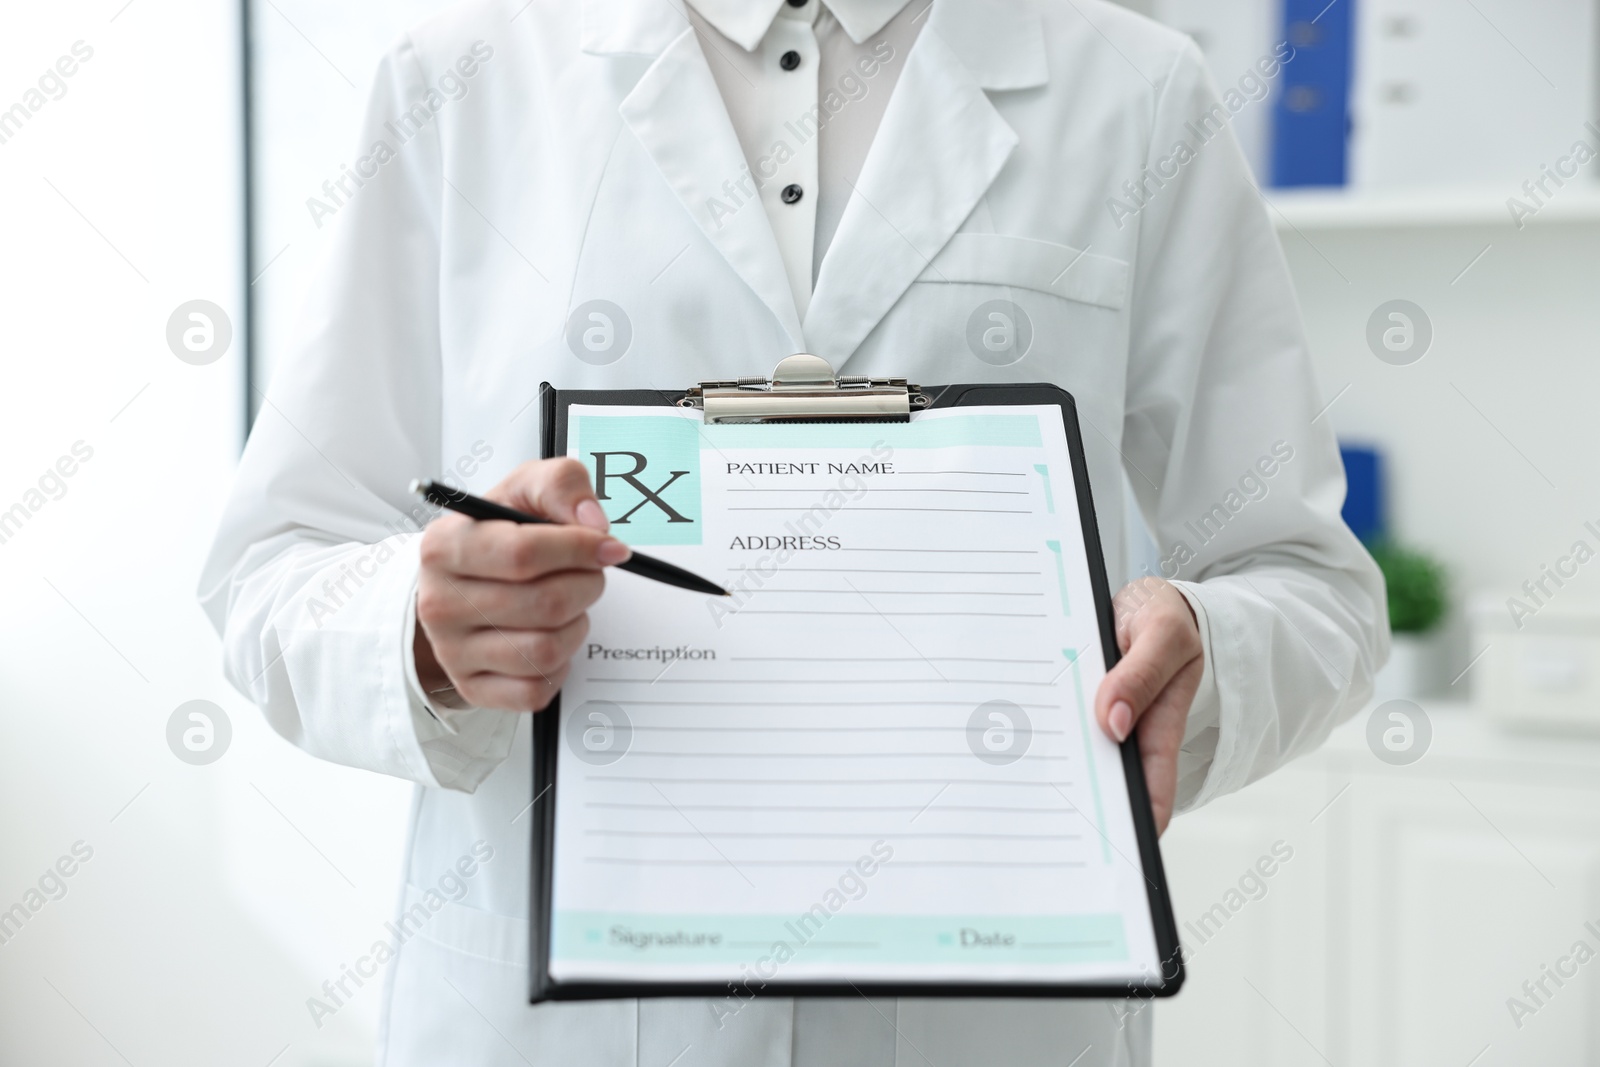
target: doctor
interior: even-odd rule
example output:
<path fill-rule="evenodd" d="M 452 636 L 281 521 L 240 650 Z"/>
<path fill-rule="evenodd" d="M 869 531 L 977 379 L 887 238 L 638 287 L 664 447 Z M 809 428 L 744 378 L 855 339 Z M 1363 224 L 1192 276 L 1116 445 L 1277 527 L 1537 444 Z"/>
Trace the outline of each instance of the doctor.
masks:
<path fill-rule="evenodd" d="M 223 635 L 227 672 L 283 736 L 317 757 L 418 782 L 402 906 L 423 917 L 384 968 L 380 1063 L 626 1067 L 1028 1067 L 1149 1063 L 1151 1016 L 1102 1001 L 758 1000 L 729 1020 L 693 999 L 526 1005 L 530 714 L 547 704 L 603 587 L 602 568 L 624 556 L 577 467 L 538 461 L 537 387 L 680 389 L 699 380 L 763 373 L 788 353 L 812 351 L 849 374 L 905 374 L 918 383 L 1052 381 L 1077 397 L 1111 584 L 1126 583 L 1125 486 L 1155 537 L 1160 568 L 1118 594 L 1123 661 L 1096 697 L 1101 726 L 1118 739 L 1137 731 L 1159 819 L 1245 785 L 1316 745 L 1364 700 L 1388 646 L 1381 576 L 1340 521 L 1343 473 L 1311 372 L 1285 261 L 1228 123 L 1243 97 L 1220 103 L 1189 40 L 1099 0 L 689 0 L 469 0 L 404 37 L 381 64 L 354 165 L 312 212 L 333 233 L 292 360 L 273 380 L 202 580 L 202 599 Z M 419 534 L 408 481 L 430 475 L 575 524 L 562 529 L 477 525 L 446 514 Z"/>

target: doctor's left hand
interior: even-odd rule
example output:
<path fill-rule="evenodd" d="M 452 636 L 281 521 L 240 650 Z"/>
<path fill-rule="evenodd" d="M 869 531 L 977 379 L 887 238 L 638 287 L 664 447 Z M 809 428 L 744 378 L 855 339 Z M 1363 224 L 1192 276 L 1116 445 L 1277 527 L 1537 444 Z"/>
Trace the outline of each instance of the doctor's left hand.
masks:
<path fill-rule="evenodd" d="M 1176 792 L 1178 752 L 1183 742 L 1188 714 L 1203 674 L 1203 645 L 1196 618 L 1186 598 L 1172 584 L 1152 576 L 1129 583 L 1114 598 L 1117 639 L 1123 657 L 1102 682 L 1095 700 L 1097 720 L 1108 735 L 1120 743 L 1131 733 L 1136 733 L 1158 833 L 1164 832 L 1171 817 Z"/>

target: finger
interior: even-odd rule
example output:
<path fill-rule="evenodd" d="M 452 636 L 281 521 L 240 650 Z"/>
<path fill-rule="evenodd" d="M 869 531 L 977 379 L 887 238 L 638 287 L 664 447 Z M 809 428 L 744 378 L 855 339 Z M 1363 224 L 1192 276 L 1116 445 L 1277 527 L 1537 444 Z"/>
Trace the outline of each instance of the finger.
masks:
<path fill-rule="evenodd" d="M 604 532 L 609 525 L 595 495 L 588 472 L 581 462 L 568 457 L 548 460 L 530 461 L 519 466 L 488 494 L 490 498 L 511 507 L 562 523 L 576 523 Z"/>
<path fill-rule="evenodd" d="M 535 712 L 544 710 L 558 694 L 568 670 L 564 667 L 547 678 L 512 677 L 490 673 L 483 673 L 467 677 L 456 684 L 457 692 L 474 707 L 488 708 L 516 712 Z"/>
<path fill-rule="evenodd" d="M 565 570 L 593 570 L 625 560 L 632 553 L 620 541 L 585 526 L 526 525 L 502 521 L 473 522 L 446 536 L 423 540 L 422 564 L 455 575 L 503 581 L 527 581 Z"/>
<path fill-rule="evenodd" d="M 1183 667 L 1139 719 L 1137 734 L 1145 780 L 1158 833 L 1164 832 L 1172 814 L 1177 786 L 1178 756 L 1182 746 L 1189 708 L 1203 672 L 1202 664 L 1197 660 Z"/>
<path fill-rule="evenodd" d="M 511 677 L 552 678 L 565 669 L 589 632 L 587 615 L 581 615 L 557 630 L 521 630 L 490 627 L 472 631 L 448 641 L 453 646 L 447 653 L 455 670 L 468 677 L 481 673 L 492 673 Z"/>
<path fill-rule="evenodd" d="M 566 625 L 593 605 L 604 591 L 605 579 L 600 571 L 567 570 L 530 582 L 505 582 L 457 576 L 446 583 L 435 583 L 419 591 L 419 612 L 432 626 L 471 629 L 490 627 L 517 630 L 554 630 Z M 439 596 L 432 595 L 434 590 L 443 590 Z"/>
<path fill-rule="evenodd" d="M 1126 653 L 1142 614 L 1147 608 L 1169 606 L 1171 596 L 1182 596 L 1164 580 L 1148 576 L 1129 583 L 1119 590 L 1113 601 L 1116 634 L 1120 651 Z"/>
<path fill-rule="evenodd" d="M 1179 671 L 1200 657 L 1202 649 L 1198 636 L 1188 619 L 1169 607 L 1147 609 L 1133 629 L 1126 653 L 1103 681 L 1096 696 L 1096 714 L 1101 726 L 1114 739 L 1120 742 L 1131 734 L 1140 717 Z"/>

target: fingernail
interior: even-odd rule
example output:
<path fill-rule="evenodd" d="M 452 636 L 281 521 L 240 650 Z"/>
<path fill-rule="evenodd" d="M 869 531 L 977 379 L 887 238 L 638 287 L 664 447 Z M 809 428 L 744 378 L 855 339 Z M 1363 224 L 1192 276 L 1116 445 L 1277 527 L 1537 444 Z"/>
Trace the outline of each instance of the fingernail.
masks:
<path fill-rule="evenodd" d="M 604 566 L 609 566 L 619 564 L 627 560 L 632 554 L 631 549 L 621 541 L 614 539 L 607 539 L 600 544 L 597 550 L 597 561 Z"/>
<path fill-rule="evenodd" d="M 1132 723 L 1132 708 L 1126 701 L 1119 701 L 1113 705 L 1108 717 L 1108 725 L 1112 734 L 1119 743 L 1127 739 Z"/>
<path fill-rule="evenodd" d="M 577 505 L 576 516 L 578 523 L 588 527 L 602 531 L 609 530 L 609 522 L 599 504 L 593 500 L 584 500 Z"/>

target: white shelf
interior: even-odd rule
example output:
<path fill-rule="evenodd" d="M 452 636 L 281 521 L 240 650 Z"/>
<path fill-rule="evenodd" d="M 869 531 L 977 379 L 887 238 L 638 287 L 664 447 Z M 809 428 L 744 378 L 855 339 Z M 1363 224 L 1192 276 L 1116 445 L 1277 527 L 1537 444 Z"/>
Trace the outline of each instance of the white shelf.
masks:
<path fill-rule="evenodd" d="M 1281 231 L 1465 227 L 1500 227 L 1513 232 L 1515 227 L 1506 199 L 1520 191 L 1509 188 L 1371 192 L 1342 190 L 1314 191 L 1264 190 L 1275 226 Z M 1570 183 L 1525 221 L 1527 228 L 1564 223 L 1600 222 L 1600 187 Z"/>
<path fill-rule="evenodd" d="M 1471 773 L 1496 775 L 1509 780 L 1519 777 L 1548 780 L 1552 785 L 1578 778 L 1588 789 L 1600 782 L 1600 735 L 1588 730 L 1544 731 L 1511 728 L 1485 714 L 1481 709 L 1458 699 L 1418 698 L 1417 702 L 1430 718 L 1433 736 L 1432 746 L 1415 768 L 1415 774 Z M 1305 757 L 1304 764 L 1336 769 L 1354 764 L 1373 774 L 1393 773 L 1392 769 L 1373 761 L 1366 737 L 1366 723 L 1375 705 L 1369 704 L 1350 720 L 1336 727 L 1323 747 Z"/>

